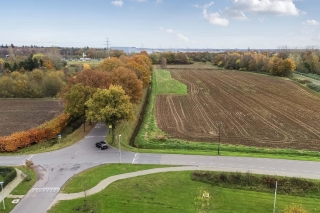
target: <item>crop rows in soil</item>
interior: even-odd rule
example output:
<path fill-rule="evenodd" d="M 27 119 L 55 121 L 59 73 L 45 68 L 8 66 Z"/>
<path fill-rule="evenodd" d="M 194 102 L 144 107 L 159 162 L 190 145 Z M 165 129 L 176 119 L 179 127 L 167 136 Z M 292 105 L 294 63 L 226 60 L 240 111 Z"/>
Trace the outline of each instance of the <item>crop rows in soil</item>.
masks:
<path fill-rule="evenodd" d="M 157 125 L 171 137 L 195 141 L 218 142 L 219 124 L 222 121 L 221 132 L 221 142 L 231 144 L 262 147 L 303 149 L 320 151 L 320 96 L 291 81 L 273 77 L 250 73 L 235 71 L 224 71 L 185 69 L 172 69 L 170 71 L 173 78 L 187 85 L 189 94 L 184 96 L 162 95 L 157 96 L 156 111 Z"/>
<path fill-rule="evenodd" d="M 56 100 L 36 99 L 0 99 L 0 136 L 4 136 L 9 135 L 15 132 L 27 130 L 38 126 L 52 119 L 63 112 L 64 108 L 60 101 Z"/>

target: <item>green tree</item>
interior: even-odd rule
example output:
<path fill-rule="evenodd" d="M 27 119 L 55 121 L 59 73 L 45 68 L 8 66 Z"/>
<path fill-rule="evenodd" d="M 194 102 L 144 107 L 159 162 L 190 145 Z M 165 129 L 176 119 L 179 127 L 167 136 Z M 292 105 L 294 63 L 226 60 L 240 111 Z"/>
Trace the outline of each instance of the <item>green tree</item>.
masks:
<path fill-rule="evenodd" d="M 73 85 L 70 89 L 64 96 L 64 100 L 66 104 L 66 110 L 64 110 L 72 116 L 77 117 L 79 117 L 85 115 L 85 104 L 92 96 L 95 92 L 97 89 L 89 86 L 85 86 L 80 83 L 76 83 L 78 84 Z"/>
<path fill-rule="evenodd" d="M 48 72 L 43 81 L 43 90 L 46 97 L 53 97 L 57 95 L 65 84 L 65 83 L 62 79 L 58 72 L 53 71 L 49 73 Z"/>
<path fill-rule="evenodd" d="M 134 118 L 133 110 L 133 106 L 128 95 L 127 96 L 121 86 L 117 86 L 111 85 L 108 90 L 104 89 L 98 89 L 96 93 L 94 93 L 93 97 L 89 99 L 86 103 L 86 105 L 88 108 L 87 114 L 87 118 L 93 121 L 103 121 L 106 125 L 112 124 L 112 143 L 114 143 L 115 135 L 115 131 L 117 122 L 123 120 L 133 120 Z"/>

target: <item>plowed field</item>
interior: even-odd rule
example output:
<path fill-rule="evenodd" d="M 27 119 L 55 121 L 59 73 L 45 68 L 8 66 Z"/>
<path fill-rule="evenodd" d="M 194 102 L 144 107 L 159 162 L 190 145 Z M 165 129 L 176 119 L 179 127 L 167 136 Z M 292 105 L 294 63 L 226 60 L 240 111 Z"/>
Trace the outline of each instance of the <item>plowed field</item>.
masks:
<path fill-rule="evenodd" d="M 188 89 L 188 95 L 181 96 L 173 95 L 161 95 L 157 96 L 156 111 L 157 125 L 171 137 L 195 141 L 218 142 L 219 122 L 222 122 L 221 131 L 221 142 L 223 143 L 262 147 L 303 149 L 320 151 L 320 96 L 291 81 L 257 74 L 235 71 L 224 71 L 183 69 L 171 69 L 171 74 L 173 78 L 187 85 Z"/>
<path fill-rule="evenodd" d="M 62 113 L 64 109 L 63 105 L 57 100 L 33 99 L 0 99 L 0 136 L 6 136 L 18 131 L 22 131 L 30 129 L 38 126 Z"/>

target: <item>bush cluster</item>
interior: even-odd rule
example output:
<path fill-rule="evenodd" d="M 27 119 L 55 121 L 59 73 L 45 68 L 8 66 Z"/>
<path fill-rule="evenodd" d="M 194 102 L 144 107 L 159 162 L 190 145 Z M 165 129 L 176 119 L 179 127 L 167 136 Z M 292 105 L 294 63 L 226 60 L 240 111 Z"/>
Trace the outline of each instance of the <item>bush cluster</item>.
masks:
<path fill-rule="evenodd" d="M 63 114 L 40 126 L 36 128 L 25 131 L 13 133 L 12 135 L 8 136 L 0 137 L 0 152 L 11 152 L 31 145 L 35 143 L 39 143 L 44 141 L 45 140 L 50 139 L 57 138 L 57 136 L 67 125 L 70 118 L 70 114 Z"/>
<path fill-rule="evenodd" d="M 314 83 L 311 83 L 307 84 L 307 87 L 317 92 L 320 92 L 320 85 L 312 84 Z"/>
<path fill-rule="evenodd" d="M 281 194 L 297 196 L 312 197 L 320 197 L 320 182 L 305 179 L 290 177 L 284 177 L 265 175 L 256 175 L 248 172 L 246 173 L 242 173 L 238 172 L 234 173 L 216 172 L 210 172 L 196 171 L 192 173 L 191 178 L 192 180 L 211 184 L 217 186 L 228 188 L 242 189 L 247 190 L 251 190 L 261 192 L 274 192 L 276 181 L 278 181 L 278 186 L 277 193 Z"/>
<path fill-rule="evenodd" d="M 0 174 L 4 179 L 3 187 L 4 187 L 14 179 L 17 175 L 17 174 L 16 170 L 12 167 L 2 167 L 1 165 L 0 170 Z M 0 190 L 1 192 L 1 187 Z"/>

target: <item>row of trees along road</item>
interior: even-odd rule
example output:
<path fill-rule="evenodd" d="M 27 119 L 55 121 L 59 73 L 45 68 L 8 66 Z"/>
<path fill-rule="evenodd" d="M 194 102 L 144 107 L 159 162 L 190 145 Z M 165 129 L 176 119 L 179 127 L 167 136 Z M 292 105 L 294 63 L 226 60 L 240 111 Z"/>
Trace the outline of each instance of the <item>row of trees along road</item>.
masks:
<path fill-rule="evenodd" d="M 77 73 L 74 77 L 70 78 L 66 86 L 61 93 L 66 105 L 66 112 L 70 113 L 71 116 L 76 117 L 83 116 L 89 120 L 96 121 L 102 121 L 108 125 L 112 125 L 112 143 L 114 142 L 116 125 L 119 120 L 130 120 L 134 119 L 133 110 L 133 106 L 141 101 L 142 95 L 142 89 L 147 87 L 150 83 L 152 68 L 152 64 L 146 52 L 140 52 L 142 53 L 128 57 L 123 55 L 118 58 L 107 58 L 102 61 L 96 69 L 86 69 L 81 72 Z"/>

